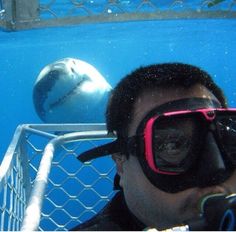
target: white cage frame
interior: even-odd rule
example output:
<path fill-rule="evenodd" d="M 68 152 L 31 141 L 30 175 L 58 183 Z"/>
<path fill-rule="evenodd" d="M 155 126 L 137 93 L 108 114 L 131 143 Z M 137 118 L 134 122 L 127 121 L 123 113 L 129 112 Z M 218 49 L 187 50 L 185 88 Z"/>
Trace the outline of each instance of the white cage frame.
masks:
<path fill-rule="evenodd" d="M 114 171 L 114 166 L 112 162 L 109 163 L 106 171 L 99 171 L 93 162 L 87 162 L 83 165 L 79 163 L 79 168 L 73 173 L 67 172 L 66 167 L 62 167 L 66 157 L 72 156 L 73 163 L 76 162 L 76 157 L 80 151 L 81 143 L 87 142 L 92 146 L 96 146 L 96 141 L 110 140 L 114 138 L 107 135 L 104 124 L 36 124 L 32 125 L 19 125 L 5 155 L 0 168 L 0 214 L 0 231 L 19 230 L 25 231 L 42 230 L 50 230 L 40 224 L 42 219 L 47 220 L 51 220 L 54 224 L 53 230 L 68 230 L 73 225 L 69 222 L 73 221 L 78 224 L 84 220 L 79 218 L 86 212 L 90 211 L 95 215 L 99 209 L 108 202 L 113 194 L 112 186 Z M 88 206 L 78 199 L 82 194 L 86 195 L 83 189 L 78 194 L 71 194 L 63 186 L 68 179 L 79 181 L 75 183 L 83 185 L 82 188 L 93 191 L 91 192 L 97 196 L 96 202 Z M 76 204 L 81 206 L 80 214 L 72 216 L 66 208 L 66 204 L 59 205 L 53 202 L 54 201 L 50 195 L 50 187 L 54 191 L 58 189 L 65 193 L 68 198 L 65 202 L 75 201 Z M 62 156 L 62 160 L 55 162 L 54 168 L 59 168 L 65 172 L 62 183 L 53 183 L 50 173 L 57 149 L 66 151 L 66 154 L 60 153 L 58 157 Z M 43 213 L 42 206 L 45 200 L 56 208 L 51 211 L 58 210 L 68 216 L 68 220 L 61 223 L 53 218 L 53 213 Z M 83 166 L 86 166 L 95 173 L 96 177 L 91 183 L 87 184 L 80 180 L 80 175 Z M 109 190 L 105 193 L 99 193 L 95 186 L 99 180 L 105 180 Z M 41 148 L 37 148 L 36 141 L 41 139 L 45 140 Z M 32 154 L 38 156 L 36 164 L 32 158 Z M 46 187 L 49 194 L 45 194 Z M 33 136 L 37 136 L 37 138 L 32 139 Z M 64 147 L 68 144 L 69 148 Z"/>

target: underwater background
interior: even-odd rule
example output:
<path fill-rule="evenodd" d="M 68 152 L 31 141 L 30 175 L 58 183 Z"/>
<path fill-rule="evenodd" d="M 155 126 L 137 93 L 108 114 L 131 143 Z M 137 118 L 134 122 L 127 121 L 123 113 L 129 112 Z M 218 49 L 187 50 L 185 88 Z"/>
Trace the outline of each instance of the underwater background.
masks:
<path fill-rule="evenodd" d="M 93 65 L 105 78 L 113 88 L 123 76 L 140 66 L 156 63 L 169 62 L 184 62 L 199 66 L 209 72 L 224 91 L 228 99 L 230 106 L 236 106 L 236 71 L 235 67 L 236 57 L 236 21 L 227 19 L 205 20 L 171 20 L 118 23 L 105 23 L 56 28 L 35 29 L 15 32 L 0 31 L 0 109 L 0 160 L 1 160 L 10 142 L 17 125 L 27 123 L 42 123 L 35 111 L 32 96 L 34 84 L 39 73 L 45 65 L 66 57 L 81 59 Z"/>
<path fill-rule="evenodd" d="M 91 64 L 102 74 L 109 84 L 113 87 L 118 83 L 121 78 L 138 67 L 144 65 L 167 62 L 182 62 L 192 64 L 202 68 L 212 75 L 217 84 L 223 89 L 231 107 L 236 107 L 236 71 L 235 67 L 236 57 L 236 20 L 224 19 L 196 19 L 192 20 L 171 20 L 113 23 L 103 23 L 64 27 L 26 30 L 14 32 L 0 31 L 0 108 L 0 163 L 16 129 L 19 124 L 43 123 L 35 112 L 32 95 L 34 84 L 39 73 L 46 65 L 63 58 L 69 57 L 83 60 Z"/>

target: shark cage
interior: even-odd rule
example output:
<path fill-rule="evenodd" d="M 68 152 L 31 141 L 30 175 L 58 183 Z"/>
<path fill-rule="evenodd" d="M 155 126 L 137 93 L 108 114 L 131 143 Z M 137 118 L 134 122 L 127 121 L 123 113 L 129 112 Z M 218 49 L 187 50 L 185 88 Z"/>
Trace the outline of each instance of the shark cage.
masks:
<path fill-rule="evenodd" d="M 20 125 L 17 129 L 2 162 L 0 170 L 0 186 L 1 190 L 0 203 L 1 222 L 0 227 L 1 231 L 8 230 L 67 230 L 77 223 L 81 222 L 90 216 L 94 215 L 109 199 L 113 195 L 112 185 L 114 173 L 114 165 L 110 158 L 96 160 L 82 164 L 76 158 L 79 152 L 92 147 L 96 146 L 105 140 L 111 140 L 112 138 L 107 136 L 104 124 L 65 124 L 61 125 L 53 124 L 43 124 L 41 125 Z"/>

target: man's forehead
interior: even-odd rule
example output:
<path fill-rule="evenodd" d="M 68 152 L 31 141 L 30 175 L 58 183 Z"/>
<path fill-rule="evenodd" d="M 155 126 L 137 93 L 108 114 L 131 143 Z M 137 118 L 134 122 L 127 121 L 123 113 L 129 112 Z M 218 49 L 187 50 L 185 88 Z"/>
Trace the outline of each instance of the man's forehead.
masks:
<path fill-rule="evenodd" d="M 141 93 L 139 97 L 136 99 L 133 110 L 132 116 L 132 120 L 129 127 L 129 135 L 134 135 L 137 127 L 146 114 L 153 109 L 159 106 L 173 101 L 182 99 L 187 98 L 202 98 L 212 100 L 219 102 L 213 94 L 205 87 L 201 85 L 197 84 L 192 87 L 187 89 L 178 87 L 178 88 L 171 87 L 169 88 L 157 88 L 147 89 Z"/>

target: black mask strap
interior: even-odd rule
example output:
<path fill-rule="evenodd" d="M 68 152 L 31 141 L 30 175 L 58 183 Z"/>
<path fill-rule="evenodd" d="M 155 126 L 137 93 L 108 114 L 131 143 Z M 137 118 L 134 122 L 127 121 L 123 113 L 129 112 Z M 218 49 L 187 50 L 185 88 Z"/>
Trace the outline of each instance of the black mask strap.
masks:
<path fill-rule="evenodd" d="M 76 158 L 82 162 L 84 162 L 97 158 L 112 154 L 116 153 L 120 151 L 120 147 L 119 144 L 120 144 L 118 140 L 116 140 L 114 141 L 94 148 L 84 152 L 80 154 L 80 155 Z"/>

